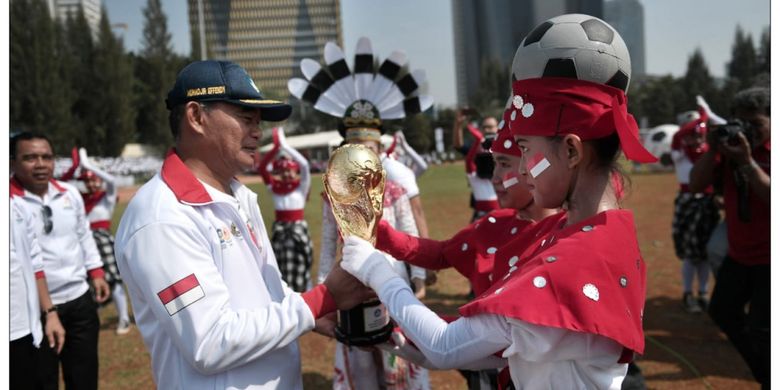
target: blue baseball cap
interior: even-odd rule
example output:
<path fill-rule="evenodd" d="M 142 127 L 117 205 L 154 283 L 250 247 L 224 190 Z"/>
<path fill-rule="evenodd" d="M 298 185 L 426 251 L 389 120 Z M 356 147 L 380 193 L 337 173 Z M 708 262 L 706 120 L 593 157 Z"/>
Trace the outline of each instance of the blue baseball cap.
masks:
<path fill-rule="evenodd" d="M 280 101 L 265 99 L 256 85 L 244 68 L 233 62 L 208 60 L 206 61 L 197 61 L 189 64 L 179 72 L 174 85 L 167 95 L 166 106 L 169 110 L 179 105 L 189 101 L 212 102 L 221 101 L 241 106 L 257 108 L 261 110 L 261 119 L 265 121 L 281 121 L 287 119 L 290 115 L 293 107 Z"/>

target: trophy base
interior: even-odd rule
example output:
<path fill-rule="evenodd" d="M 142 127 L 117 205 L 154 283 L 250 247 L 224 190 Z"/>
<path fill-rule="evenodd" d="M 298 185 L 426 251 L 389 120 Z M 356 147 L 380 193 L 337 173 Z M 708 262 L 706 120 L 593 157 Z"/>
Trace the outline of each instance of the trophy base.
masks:
<path fill-rule="evenodd" d="M 388 341 L 393 331 L 394 325 L 390 320 L 386 311 L 378 300 L 373 301 L 365 302 L 349 310 L 340 310 L 338 313 L 338 324 L 334 332 L 337 340 L 343 344 L 347 345 L 360 347 L 376 345 Z"/>

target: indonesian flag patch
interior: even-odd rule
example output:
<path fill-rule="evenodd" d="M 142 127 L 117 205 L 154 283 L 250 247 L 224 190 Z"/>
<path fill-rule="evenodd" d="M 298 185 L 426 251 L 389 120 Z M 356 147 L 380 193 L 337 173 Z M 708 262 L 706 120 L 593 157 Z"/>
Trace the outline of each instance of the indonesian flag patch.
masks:
<path fill-rule="evenodd" d="M 171 316 L 204 297 L 205 294 L 195 275 L 192 274 L 176 282 L 162 290 L 157 294 L 165 308 Z"/>

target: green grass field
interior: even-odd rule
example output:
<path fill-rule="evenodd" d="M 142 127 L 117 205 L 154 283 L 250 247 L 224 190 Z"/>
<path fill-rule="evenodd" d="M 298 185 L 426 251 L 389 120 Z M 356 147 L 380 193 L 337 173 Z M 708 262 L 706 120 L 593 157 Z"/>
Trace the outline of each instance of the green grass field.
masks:
<path fill-rule="evenodd" d="M 645 355 L 637 361 L 644 372 L 649 389 L 707 389 L 711 388 L 758 389 L 747 368 L 730 345 L 705 315 L 692 315 L 684 312 L 679 303 L 680 296 L 679 263 L 674 254 L 670 231 L 673 201 L 676 191 L 676 182 L 673 174 L 640 174 L 632 176 L 632 186 L 625 206 L 635 211 L 639 241 L 648 269 L 648 287 L 645 314 L 645 329 L 648 340 Z M 115 336 L 116 314 L 112 305 L 101 310 L 102 328 L 100 338 L 100 389 L 140 389 L 153 388 L 149 356 L 136 328 L 126 336 Z M 468 204 L 468 189 L 462 163 L 430 168 L 419 180 L 431 238 L 440 239 L 449 237 L 468 223 L 471 213 Z M 334 341 L 315 334 L 307 334 L 300 339 L 305 389 L 330 389 Z M 464 278 L 450 270 L 439 272 L 439 282 L 429 290 L 425 302 L 436 311 L 453 314 L 465 301 L 468 286 Z M 311 195 L 305 211 L 315 249 L 315 263 L 312 271 L 315 276 L 319 252 L 322 184 L 320 175 L 314 175 Z M 431 372 L 432 389 L 465 389 L 465 383 L 459 374 L 453 371 Z M 249 186 L 259 194 L 259 202 L 268 229 L 272 222 L 273 208 L 268 191 L 258 183 Z M 114 218 L 115 228 L 129 199 L 121 199 Z"/>

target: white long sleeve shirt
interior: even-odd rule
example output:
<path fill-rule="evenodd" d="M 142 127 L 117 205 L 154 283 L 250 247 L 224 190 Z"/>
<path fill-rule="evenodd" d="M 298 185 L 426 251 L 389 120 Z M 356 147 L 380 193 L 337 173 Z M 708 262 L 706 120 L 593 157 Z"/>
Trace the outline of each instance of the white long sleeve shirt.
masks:
<path fill-rule="evenodd" d="M 16 181 L 11 180 L 11 190 L 23 203 L 26 212 L 32 216 L 33 230 L 37 235 L 42 252 L 43 264 L 52 303 L 58 305 L 76 299 L 88 291 L 87 274 L 102 275 L 102 262 L 90 229 L 81 195 L 75 187 L 66 183 L 52 180 L 49 184 L 47 193 L 40 197 L 21 188 Z M 47 234 L 44 230 L 44 205 L 51 209 L 52 230 Z"/>
<path fill-rule="evenodd" d="M 395 182 L 406 190 L 406 196 L 410 199 L 419 195 L 420 191 L 416 181 L 416 175 L 412 170 L 400 162 L 384 155 L 381 161 L 387 175 L 387 179 Z"/>
<path fill-rule="evenodd" d="M 392 317 L 431 363 L 441 369 L 457 368 L 473 366 L 495 353 L 503 350 L 502 356 L 508 359 L 513 383 L 519 389 L 620 389 L 628 365 L 618 363 L 623 347 L 616 342 L 603 336 L 535 325 L 521 320 L 488 314 L 461 318 L 449 324 L 417 300 L 408 285 L 400 278 L 394 278 L 382 286 L 378 294 Z"/>
<path fill-rule="evenodd" d="M 314 328 L 314 316 L 301 295 L 292 291 L 283 283 L 258 207 L 256 194 L 236 181 L 231 184 L 233 196 L 222 193 L 199 182 L 173 153 L 166 160 L 161 171 L 139 190 L 124 213 L 116 237 L 117 261 L 132 300 L 138 326 L 151 355 L 154 378 L 159 389 L 302 389 L 298 336 Z"/>
<path fill-rule="evenodd" d="M 10 309 L 9 314 L 10 340 L 12 341 L 32 334 L 34 346 L 39 346 L 43 336 L 40 319 L 40 308 L 35 273 L 43 270 L 42 255 L 36 234 L 33 228 L 33 222 L 30 214 L 25 212 L 24 203 L 17 197 L 11 197 L 10 206 L 10 216 L 11 220 L 9 245 L 10 249 L 9 268 L 9 299 Z"/>

